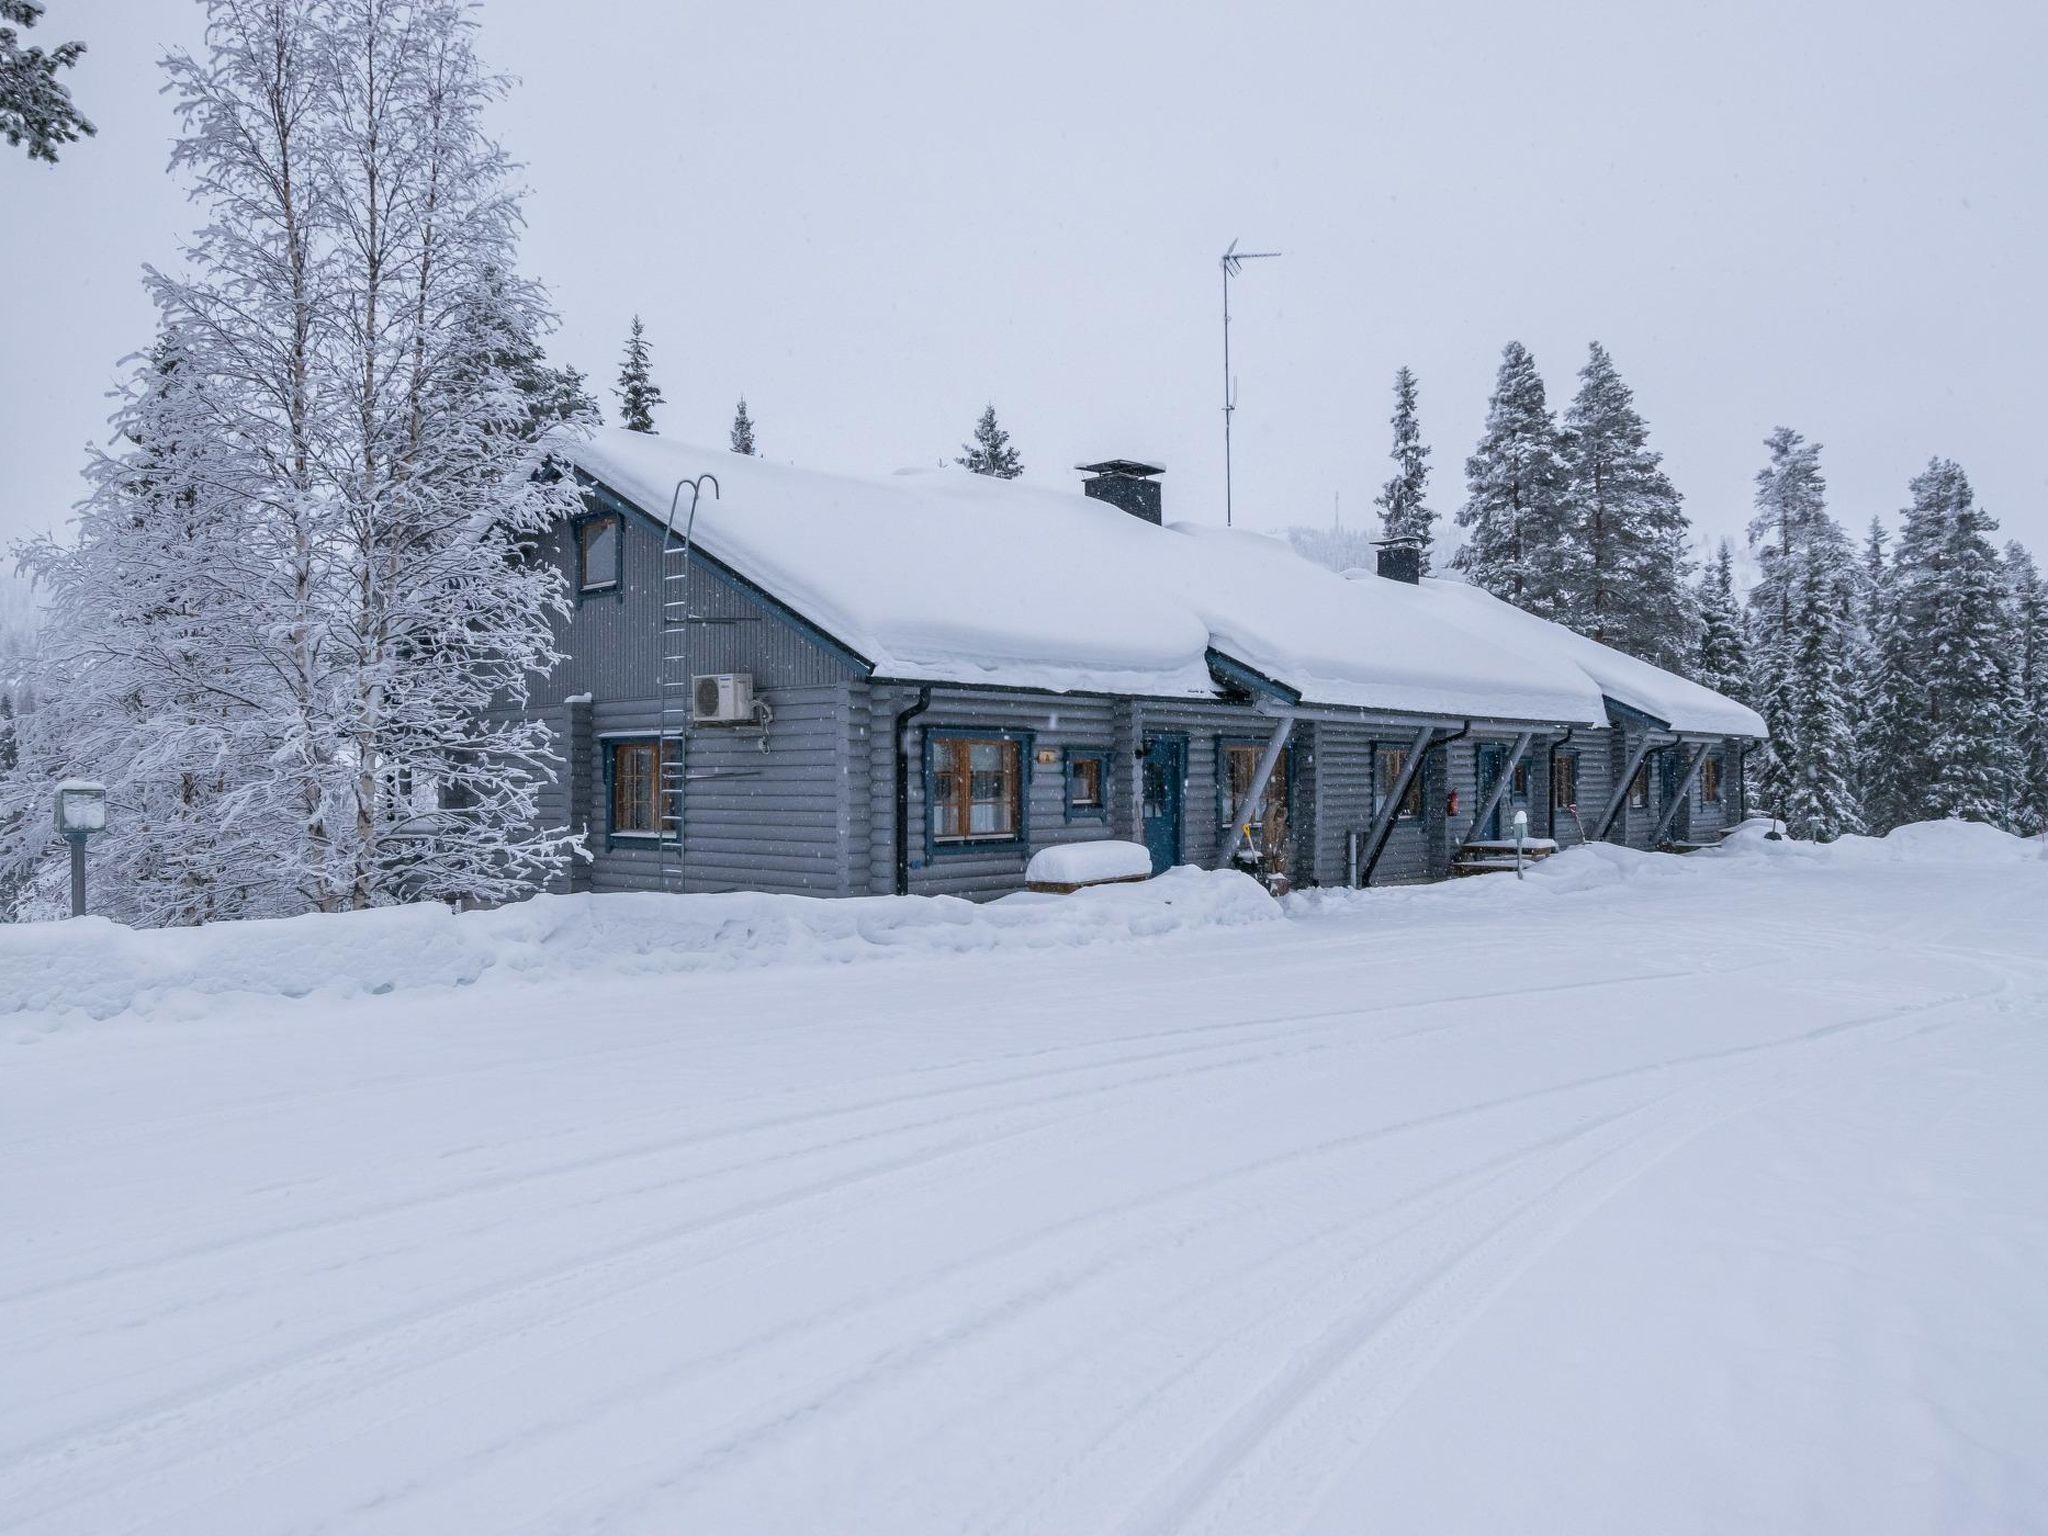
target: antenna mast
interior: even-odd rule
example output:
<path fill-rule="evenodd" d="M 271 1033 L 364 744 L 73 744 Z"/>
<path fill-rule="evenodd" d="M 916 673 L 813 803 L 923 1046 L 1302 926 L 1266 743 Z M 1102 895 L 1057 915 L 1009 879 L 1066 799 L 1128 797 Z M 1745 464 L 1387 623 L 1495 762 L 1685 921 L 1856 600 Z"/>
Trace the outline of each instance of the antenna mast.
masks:
<path fill-rule="evenodd" d="M 1242 263 L 1247 260 L 1268 259 L 1280 256 L 1280 252 L 1239 252 L 1234 238 L 1220 259 L 1223 284 L 1224 420 L 1225 438 L 1226 502 L 1226 526 L 1233 524 L 1233 508 L 1231 425 L 1235 404 L 1236 388 L 1230 360 L 1230 315 L 1229 304 L 1231 279 L 1239 275 Z"/>

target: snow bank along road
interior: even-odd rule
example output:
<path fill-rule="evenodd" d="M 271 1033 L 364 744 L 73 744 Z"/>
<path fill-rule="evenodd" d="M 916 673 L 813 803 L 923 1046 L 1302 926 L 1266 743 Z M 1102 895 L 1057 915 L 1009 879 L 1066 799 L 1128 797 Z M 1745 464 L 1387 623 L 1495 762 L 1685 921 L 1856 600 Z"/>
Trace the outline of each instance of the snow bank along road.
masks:
<path fill-rule="evenodd" d="M 214 1001 L 196 1017 L 12 1018 L 0 1031 L 0 1530 L 42 1533 L 700 1533 L 2015 1532 L 2048 1525 L 2048 862 L 2012 841 L 1939 828 L 1824 852 L 1761 844 L 1681 861 L 1601 851 L 1562 855 L 1530 879 L 1298 901 L 1287 919 L 1091 945 L 680 975 L 527 976 L 338 1001 Z"/>

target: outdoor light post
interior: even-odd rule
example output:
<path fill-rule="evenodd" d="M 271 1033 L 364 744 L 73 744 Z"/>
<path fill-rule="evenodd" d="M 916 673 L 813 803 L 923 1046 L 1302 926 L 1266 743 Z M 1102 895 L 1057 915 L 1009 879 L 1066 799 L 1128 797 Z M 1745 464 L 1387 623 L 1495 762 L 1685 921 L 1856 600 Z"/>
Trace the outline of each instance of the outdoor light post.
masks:
<path fill-rule="evenodd" d="M 58 785 L 55 800 L 56 829 L 70 844 L 70 893 L 71 916 L 77 917 L 85 915 L 85 847 L 87 838 L 106 829 L 106 794 L 104 784 L 83 780 L 65 780 Z"/>
<path fill-rule="evenodd" d="M 1525 808 L 1514 811 L 1513 822 L 1516 850 L 1516 873 L 1518 881 L 1523 878 L 1524 862 L 1524 846 L 1528 828 L 1528 814 Z"/>

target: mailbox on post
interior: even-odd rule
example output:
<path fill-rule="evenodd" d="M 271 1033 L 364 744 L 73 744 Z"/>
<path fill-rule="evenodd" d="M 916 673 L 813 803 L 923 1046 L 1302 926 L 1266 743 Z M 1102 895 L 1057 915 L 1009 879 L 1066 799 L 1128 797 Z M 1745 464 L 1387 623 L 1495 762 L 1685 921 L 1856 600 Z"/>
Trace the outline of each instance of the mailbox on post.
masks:
<path fill-rule="evenodd" d="M 56 830 L 70 843 L 71 916 L 83 916 L 85 911 L 85 846 L 87 838 L 106 830 L 106 792 L 103 783 L 75 779 L 61 782 L 57 787 L 55 802 Z"/>

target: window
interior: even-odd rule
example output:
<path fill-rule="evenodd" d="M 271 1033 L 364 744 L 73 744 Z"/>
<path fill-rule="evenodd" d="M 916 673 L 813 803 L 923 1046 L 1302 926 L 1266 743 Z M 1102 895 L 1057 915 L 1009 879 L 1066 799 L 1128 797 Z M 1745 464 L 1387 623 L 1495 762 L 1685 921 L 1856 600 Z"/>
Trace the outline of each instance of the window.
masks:
<path fill-rule="evenodd" d="M 1650 787 L 1649 766 L 1647 760 L 1640 764 L 1630 782 L 1627 803 L 1631 810 L 1647 810 L 1650 805 Z"/>
<path fill-rule="evenodd" d="M 1267 870 L 1280 870 L 1285 868 L 1289 833 L 1288 818 L 1291 749 L 1284 747 L 1264 788 L 1260 803 L 1253 808 L 1252 845 Z M 1266 745 L 1245 743 L 1224 745 L 1224 789 L 1228 804 L 1223 813 L 1226 820 L 1236 815 L 1255 778 Z"/>
<path fill-rule="evenodd" d="M 620 519 L 614 513 L 585 518 L 575 525 L 578 553 L 578 593 L 610 591 L 618 588 L 620 581 L 621 541 Z"/>
<path fill-rule="evenodd" d="M 1410 754 L 1407 748 L 1381 746 L 1377 750 L 1376 805 L 1383 805 L 1392 794 L 1407 764 Z M 1412 778 L 1397 813 L 1400 818 L 1420 818 L 1423 810 L 1422 773 L 1419 768 Z"/>
<path fill-rule="evenodd" d="M 655 836 L 661 831 L 660 818 L 662 744 L 657 740 L 617 741 L 610 744 L 611 828 L 612 835 Z"/>
<path fill-rule="evenodd" d="M 1511 781 L 1510 796 L 1514 801 L 1527 802 L 1530 786 L 1530 766 L 1526 754 L 1516 765 Z"/>
<path fill-rule="evenodd" d="M 1099 748 L 1079 749 L 1069 748 L 1065 755 L 1065 796 L 1066 816 L 1069 821 L 1103 819 L 1107 814 L 1106 753 Z"/>
<path fill-rule="evenodd" d="M 1719 804 L 1722 797 L 1722 766 L 1720 758 L 1715 755 L 1709 755 L 1704 762 L 1701 775 L 1701 797 L 1704 804 Z"/>
<path fill-rule="evenodd" d="M 1576 752 L 1558 753 L 1555 759 L 1552 788 L 1553 805 L 1556 809 L 1569 810 L 1577 805 L 1578 756 Z"/>
<path fill-rule="evenodd" d="M 933 842 L 940 844 L 1021 840 L 1023 833 L 1023 746 L 1017 738 L 1005 736 L 944 736 L 932 738 L 929 822 Z"/>

